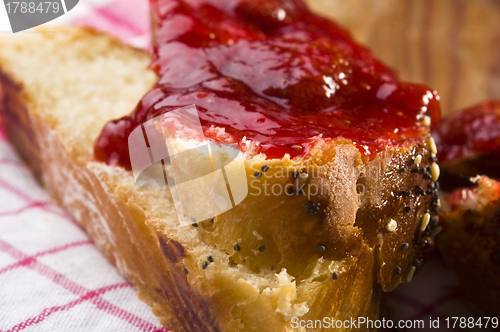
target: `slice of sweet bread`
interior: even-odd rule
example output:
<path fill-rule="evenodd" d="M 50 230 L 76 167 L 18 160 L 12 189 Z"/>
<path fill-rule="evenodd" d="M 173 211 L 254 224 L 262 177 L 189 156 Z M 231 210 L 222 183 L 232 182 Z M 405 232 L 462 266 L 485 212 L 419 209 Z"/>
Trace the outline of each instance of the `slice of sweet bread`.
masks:
<path fill-rule="evenodd" d="M 440 214 L 440 219 L 443 230 L 438 239 L 437 243 L 440 251 L 448 266 L 455 274 L 465 294 L 478 307 L 488 313 L 498 317 L 500 313 L 500 305 L 498 299 L 500 295 L 500 286 L 499 282 L 500 274 L 500 182 L 484 176 L 474 179 L 477 185 L 473 188 L 458 188 L 445 198 L 450 205 L 452 210 Z"/>
<path fill-rule="evenodd" d="M 497 299 L 500 295 L 499 279 L 500 275 L 500 183 L 496 180 L 499 176 L 500 130 L 500 101 L 492 100 L 472 106 L 443 119 L 434 131 L 437 145 L 440 149 L 439 156 L 443 166 L 443 187 L 452 192 L 445 198 L 452 210 L 439 213 L 443 230 L 437 242 L 440 251 L 447 265 L 456 275 L 466 295 L 476 306 L 493 315 L 500 316 L 500 308 Z"/>
<path fill-rule="evenodd" d="M 278 155 L 280 145 L 289 150 L 297 141 L 286 147 L 286 134 L 275 138 L 280 142 L 267 156 L 263 142 L 224 126 L 231 139 L 242 146 L 247 183 L 254 184 L 246 198 L 232 209 L 212 219 L 199 220 L 186 227 L 171 227 L 177 215 L 169 190 L 140 189 L 127 167 L 121 144 L 99 144 L 109 130 L 110 120 L 127 116 L 144 93 L 154 85 L 155 77 L 146 69 L 148 57 L 103 34 L 79 28 L 64 28 L 56 32 L 2 37 L 0 41 L 1 92 L 1 117 L 8 137 L 56 201 L 81 222 L 100 249 L 137 288 L 142 299 L 149 303 L 164 325 L 176 331 L 303 331 L 304 322 L 326 319 L 377 318 L 381 292 L 393 290 L 400 282 L 409 281 L 420 266 L 422 248 L 431 242 L 429 222 L 438 205 L 435 181 L 439 175 L 435 159 L 435 146 L 430 134 L 430 115 L 437 113 L 434 93 L 421 86 L 402 83 L 364 49 L 354 44 L 343 30 L 338 30 L 346 48 L 351 44 L 356 54 L 361 54 L 357 66 L 345 69 L 362 70 L 364 61 L 372 64 L 366 75 L 375 75 L 373 70 L 384 70 L 383 81 L 366 88 L 375 90 L 367 101 L 370 112 L 350 114 L 350 118 L 332 116 L 317 119 L 318 128 L 343 121 L 343 134 L 318 135 L 307 141 L 308 153 Z M 171 14 L 172 9 L 211 14 L 225 23 L 219 32 L 244 33 L 224 9 L 216 4 L 191 8 L 192 2 L 155 2 L 159 30 L 174 32 L 189 25 L 187 12 Z M 324 105 L 325 97 L 298 85 L 293 93 L 301 107 Z M 249 18 L 263 14 L 259 8 L 244 0 L 236 13 Z M 298 1 L 295 7 L 285 8 L 285 14 L 310 15 Z M 265 195 L 265 187 L 274 185 L 295 190 Z M 180 134 L 179 143 L 191 148 L 202 143 Z M 96 161 L 92 146 L 99 136 L 98 146 L 108 149 Z M 156 61 L 160 82 L 166 59 L 159 52 Z M 325 36 L 315 47 L 335 48 Z M 334 30 L 338 27 L 314 15 L 316 21 Z M 327 94 L 337 82 L 323 78 Z M 205 122 L 204 115 L 213 111 L 201 104 L 200 119 Z M 266 34 L 245 22 L 260 39 Z M 309 131 L 309 124 L 305 123 L 291 131 Z M 274 105 L 259 104 L 264 115 Z M 209 134 L 213 123 L 204 127 L 210 140 L 218 137 Z M 269 76 L 248 74 L 258 81 Z M 252 117 L 247 117 L 242 121 L 252 127 Z M 312 193 L 309 188 L 332 188 Z M 350 104 L 344 104 L 344 111 L 356 109 Z M 298 27 L 304 24 L 299 21 L 286 23 Z M 194 94 L 204 100 L 202 90 Z M 167 110 L 183 105 L 172 103 Z M 167 97 L 168 86 L 160 88 Z M 308 84 L 318 84 L 314 76 Z M 307 101 L 310 93 L 318 98 Z M 382 128 L 385 134 L 377 133 L 376 128 Z M 274 145 L 272 134 L 268 146 Z M 328 330 L 325 325 L 315 331 Z M 299 113 L 298 120 L 307 118 Z M 229 82 L 234 78 L 224 75 Z"/>

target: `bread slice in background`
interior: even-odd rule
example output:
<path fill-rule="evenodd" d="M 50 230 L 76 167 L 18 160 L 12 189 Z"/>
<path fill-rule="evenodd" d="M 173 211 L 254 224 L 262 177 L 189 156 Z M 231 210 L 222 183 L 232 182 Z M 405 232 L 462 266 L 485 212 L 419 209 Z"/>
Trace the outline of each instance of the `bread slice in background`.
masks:
<path fill-rule="evenodd" d="M 72 27 L 0 38 L 1 99 L 0 114 L 7 136 L 55 200 L 82 224 L 101 251 L 138 290 L 141 298 L 148 303 L 164 325 L 174 331 L 304 331 L 293 327 L 291 318 L 309 319 L 365 317 L 374 319 L 378 316 L 380 295 L 410 278 L 415 270 L 415 260 L 420 258 L 422 216 L 430 209 L 432 197 L 413 193 L 415 185 L 426 186 L 429 181 L 422 179 L 421 173 L 401 172 L 403 166 L 412 165 L 417 155 L 421 155 L 420 169 L 430 166 L 427 135 L 417 144 L 391 148 L 371 160 L 363 159 L 355 146 L 349 140 L 339 139 L 326 150 L 318 149 L 307 165 L 304 160 L 267 160 L 261 155 L 245 158 L 248 179 L 266 163 L 272 172 L 280 167 L 302 171 L 319 170 L 316 180 L 338 185 L 344 189 L 344 195 L 322 196 L 322 216 L 308 216 L 302 197 L 250 197 L 240 205 L 210 221 L 199 223 L 197 227 L 169 228 L 168 220 L 177 217 L 168 190 L 145 190 L 137 187 L 130 171 L 93 161 L 93 143 L 106 121 L 129 114 L 143 95 L 155 83 L 155 76 L 147 70 L 149 56 L 101 33 L 81 28 Z M 317 252 L 318 238 L 333 243 L 324 254 Z M 358 177 L 359 172 L 371 170 L 382 171 L 375 176 Z M 260 237 L 266 240 L 266 255 L 259 253 Z M 367 191 L 362 197 L 356 194 L 356 184 L 362 184 Z M 393 220 L 399 225 L 395 232 L 387 231 L 386 227 Z M 303 215 L 303 224 L 289 222 L 298 216 Z M 401 190 L 411 190 L 410 197 L 400 195 Z M 232 249 L 235 243 L 241 243 L 242 251 Z M 407 205 L 412 207 L 411 214 L 402 212 Z M 202 268 L 210 255 L 214 262 Z M 410 248 L 401 249 L 401 243 L 411 243 Z"/>
<path fill-rule="evenodd" d="M 444 199 L 450 204 L 451 210 L 441 212 L 440 215 L 443 231 L 440 235 L 437 242 L 439 250 L 448 268 L 454 272 L 466 297 L 472 301 L 475 306 L 496 317 L 500 316 L 500 285 L 499 281 L 500 275 L 500 182 L 485 176 L 478 176 L 472 179 L 476 181 L 477 186 L 470 188 L 460 188 L 456 189 Z"/>

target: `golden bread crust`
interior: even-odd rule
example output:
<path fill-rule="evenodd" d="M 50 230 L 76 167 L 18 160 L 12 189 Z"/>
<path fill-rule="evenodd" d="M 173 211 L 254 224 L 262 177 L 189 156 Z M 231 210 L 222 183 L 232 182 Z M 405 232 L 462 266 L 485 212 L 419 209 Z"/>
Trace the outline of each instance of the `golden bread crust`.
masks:
<path fill-rule="evenodd" d="M 250 195 L 238 206 L 215 218 L 214 223 L 203 221 L 195 228 L 172 229 L 163 221 L 175 213 L 169 192 L 153 192 L 137 188 L 129 172 L 92 161 L 88 145 L 75 150 L 68 135 L 50 115 L 50 111 L 37 104 L 38 93 L 23 85 L 27 79 L 10 64 L 0 76 L 1 96 L 0 115 L 8 137 L 41 182 L 59 204 L 82 224 L 101 251 L 139 291 L 140 297 L 153 307 L 153 311 L 165 326 L 175 331 L 302 331 L 292 327 L 291 318 L 309 319 L 365 317 L 377 319 L 382 291 L 390 291 L 410 277 L 421 254 L 421 242 L 426 233 L 420 229 L 424 215 L 432 208 L 432 195 L 418 192 L 426 189 L 431 180 L 422 178 L 422 170 L 431 165 L 426 135 L 421 142 L 400 147 L 389 147 L 372 160 L 363 158 L 352 142 L 341 139 L 319 151 L 309 160 L 266 160 L 261 156 L 245 159 L 248 182 L 255 181 L 254 172 L 264 165 L 270 166 L 270 174 L 281 167 L 309 174 L 307 183 L 332 186 L 341 189 L 314 195 Z M 67 33 L 70 40 L 77 35 L 91 43 L 108 36 L 82 29 Z M 320 203 L 321 208 L 317 214 L 307 214 L 306 203 Z M 271 177 L 269 181 L 285 185 L 294 181 L 291 177 Z M 210 254 L 214 262 L 203 268 L 202 264 Z M 254 183 L 257 188 L 264 188 L 264 177 Z M 266 247 L 265 254 L 257 250 L 264 239 Z M 319 244 L 325 246 L 324 253 L 316 251 Z M 241 252 L 232 248 L 237 243 L 241 244 Z M 5 65 L 0 50 L 0 68 Z M 149 203 L 154 200 L 159 202 L 153 209 Z M 414 165 L 414 159 L 421 159 L 420 165 Z M 358 195 L 359 185 L 366 191 Z M 396 225 L 394 230 L 389 226 L 393 221 Z M 418 172 L 409 171 L 418 167 Z M 74 100 L 85 103 L 85 99 Z"/>

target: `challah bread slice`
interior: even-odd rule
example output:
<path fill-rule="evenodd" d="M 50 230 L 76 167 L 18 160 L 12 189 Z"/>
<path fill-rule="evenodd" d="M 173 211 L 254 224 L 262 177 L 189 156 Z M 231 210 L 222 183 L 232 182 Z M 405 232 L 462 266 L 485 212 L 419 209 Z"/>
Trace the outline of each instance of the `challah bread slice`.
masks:
<path fill-rule="evenodd" d="M 106 121 L 129 114 L 141 97 L 154 84 L 155 76 L 146 69 L 150 59 L 146 54 L 123 45 L 109 36 L 82 28 L 60 28 L 51 33 L 43 33 L 0 37 L 1 96 L 0 115 L 8 137 L 55 200 L 82 224 L 101 251 L 138 290 L 141 298 L 151 305 L 164 326 L 174 331 L 321 331 L 330 329 L 299 327 L 297 321 L 332 319 L 349 320 L 353 317 L 377 318 L 381 291 L 390 291 L 402 282 L 409 281 L 420 264 L 422 244 L 430 232 L 427 228 L 429 214 L 437 204 L 431 171 L 433 148 L 428 129 L 419 142 L 389 147 L 372 159 L 364 158 L 350 140 L 339 138 L 331 144 L 318 144 L 309 159 L 266 159 L 263 154 L 243 153 L 248 182 L 263 191 L 266 179 L 284 186 L 297 180 L 338 189 L 313 196 L 313 202 L 305 195 L 249 195 L 243 202 L 224 214 L 189 227 L 169 228 L 176 213 L 168 190 L 148 190 L 137 187 L 131 172 L 93 160 L 92 145 Z M 290 170 L 290 177 L 275 176 L 278 169 Z M 310 204 L 320 202 L 320 210 L 310 214 Z M 254 174 L 267 165 L 266 175 L 257 179 Z M 179 143 L 190 147 L 196 143 L 186 140 Z M 305 180 L 296 173 L 312 175 Z M 358 330 L 370 330 L 365 324 Z"/>
<path fill-rule="evenodd" d="M 437 244 L 440 252 L 444 259 L 446 264 L 455 274 L 465 295 L 479 308 L 496 317 L 500 316 L 500 304 L 498 300 L 500 293 L 500 286 L 499 282 L 500 274 L 500 182 L 485 176 L 478 176 L 472 179 L 477 183 L 474 187 L 456 189 L 444 199 L 450 204 L 451 209 L 440 213 L 441 222 L 443 230 L 438 239 Z"/>

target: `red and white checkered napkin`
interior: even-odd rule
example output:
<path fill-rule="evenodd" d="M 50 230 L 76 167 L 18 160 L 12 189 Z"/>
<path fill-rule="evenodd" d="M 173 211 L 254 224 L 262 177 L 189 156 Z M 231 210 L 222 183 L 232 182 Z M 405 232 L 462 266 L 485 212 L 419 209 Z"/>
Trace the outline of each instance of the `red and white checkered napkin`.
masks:
<path fill-rule="evenodd" d="M 36 183 L 29 170 L 18 158 L 0 130 L 0 331 L 165 331 L 147 305 L 140 301 L 129 283 L 123 279 L 97 250 L 79 224 L 52 203 L 47 193 Z"/>
<path fill-rule="evenodd" d="M 100 254 L 79 225 L 51 202 L 50 198 L 34 180 L 27 168 L 14 153 L 0 129 L 0 332 L 26 330 L 42 332 L 49 331 L 165 331 L 146 305 L 139 300 L 131 287 Z M 427 331 L 429 317 L 441 317 L 441 330 L 444 325 L 444 318 L 451 316 L 468 317 L 472 315 L 457 289 L 455 279 L 444 269 L 438 260 L 430 261 L 415 277 L 412 283 L 403 285 L 389 295 L 388 303 L 394 320 L 424 319 Z M 55 24 L 77 23 L 106 31 L 136 46 L 146 48 L 149 41 L 148 5 L 147 0 L 124 0 L 114 1 L 80 0 L 78 6 L 66 15 L 56 20 Z"/>

